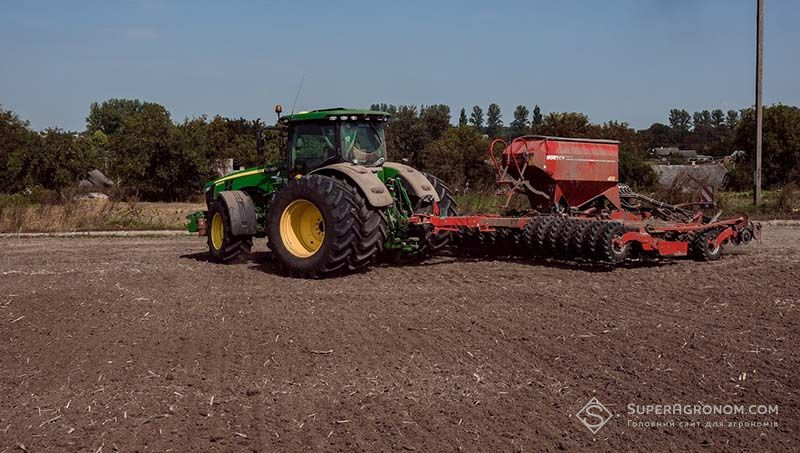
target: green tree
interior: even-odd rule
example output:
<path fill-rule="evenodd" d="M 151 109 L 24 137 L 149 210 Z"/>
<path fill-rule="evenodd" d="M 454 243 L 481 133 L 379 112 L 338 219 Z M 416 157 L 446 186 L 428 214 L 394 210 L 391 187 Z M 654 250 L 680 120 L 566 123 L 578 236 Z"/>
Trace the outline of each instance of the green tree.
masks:
<path fill-rule="evenodd" d="M 146 103 L 140 112 L 126 117 L 116 132 L 109 137 L 109 149 L 111 153 L 111 164 L 112 174 L 121 181 L 123 186 L 148 200 L 173 200 L 184 199 L 197 191 L 202 183 L 202 176 L 209 173 L 203 147 L 205 143 L 198 142 L 198 136 L 202 136 L 201 127 L 197 122 L 204 122 L 204 119 L 196 120 L 179 128 L 174 125 L 167 110 L 158 104 Z M 196 129 L 188 132 L 189 127 Z"/>
<path fill-rule="evenodd" d="M 392 115 L 396 114 L 397 108 L 395 105 L 383 103 L 373 104 L 370 106 L 370 110 L 377 111 L 388 113 Z"/>
<path fill-rule="evenodd" d="M 700 112 L 694 112 L 692 118 L 692 122 L 694 130 L 696 131 L 699 129 L 706 127 L 711 127 L 712 125 L 711 113 L 707 110 L 704 110 Z"/>
<path fill-rule="evenodd" d="M 278 142 L 273 133 L 266 134 L 265 151 L 266 156 L 259 155 L 257 148 L 257 139 L 259 131 L 263 129 L 263 124 L 258 120 L 248 120 L 244 118 L 215 118 L 209 124 L 209 140 L 213 154 L 213 159 L 233 158 L 235 168 L 244 167 L 250 167 L 263 164 L 267 160 L 275 161 L 280 154 L 278 148 Z"/>
<path fill-rule="evenodd" d="M 647 162 L 647 154 L 645 151 L 621 144 L 619 152 L 619 180 L 633 187 L 640 188 L 652 188 L 656 183 L 658 178 L 653 169 Z"/>
<path fill-rule="evenodd" d="M 386 129 L 387 150 L 390 160 L 406 160 L 414 165 L 420 160 L 424 147 L 429 141 L 428 136 L 420 120 L 415 106 L 399 106 L 397 112 L 390 121 Z"/>
<path fill-rule="evenodd" d="M 735 130 L 739 123 L 739 112 L 732 109 L 727 111 L 726 118 L 726 124 L 731 131 Z"/>
<path fill-rule="evenodd" d="M 96 131 L 92 133 L 87 131 L 80 135 L 76 138 L 84 151 L 88 163 L 95 168 L 99 169 L 106 174 L 109 170 L 108 136 L 101 131 Z"/>
<path fill-rule="evenodd" d="M 466 126 L 468 123 L 468 119 L 464 108 L 462 108 L 460 112 L 459 121 L 459 127 Z"/>
<path fill-rule="evenodd" d="M 610 121 L 598 126 L 592 126 L 590 130 L 593 137 L 619 141 L 619 181 L 638 188 L 648 188 L 654 186 L 657 180 L 655 172 L 647 162 L 647 134 L 640 134 L 624 122 Z"/>
<path fill-rule="evenodd" d="M 11 192 L 22 189 L 15 178 L 17 175 L 9 171 L 9 159 L 12 154 L 27 146 L 38 139 L 35 133 L 30 130 L 28 122 L 21 119 L 14 112 L 3 109 L 0 105 L 0 177 L 4 182 L 2 190 Z"/>
<path fill-rule="evenodd" d="M 467 183 L 471 187 L 485 187 L 493 177 L 492 171 L 485 163 L 487 143 L 479 132 L 474 127 L 463 126 L 451 128 L 446 131 L 444 135 L 437 140 L 430 142 L 425 148 L 426 160 L 422 168 L 441 178 L 453 189 L 462 189 Z"/>
<path fill-rule="evenodd" d="M 648 149 L 656 147 L 672 145 L 673 141 L 674 132 L 672 128 L 662 123 L 654 123 L 647 129 L 639 132 L 643 136 L 645 144 Z"/>
<path fill-rule="evenodd" d="M 442 136 L 444 133 L 450 126 L 451 115 L 449 106 L 441 104 L 435 104 L 437 105 L 423 106 L 420 109 L 420 120 L 427 135 L 427 139 L 430 141 L 435 140 Z"/>
<path fill-rule="evenodd" d="M 575 112 L 568 112 L 558 113 L 554 112 L 548 114 L 544 117 L 542 125 L 537 132 L 543 135 L 566 137 L 590 137 L 592 131 L 588 116 L 584 114 Z"/>
<path fill-rule="evenodd" d="M 510 123 L 511 129 L 511 134 L 513 138 L 528 134 L 530 130 L 530 125 L 528 119 L 529 111 L 526 107 L 522 105 L 518 105 L 514 112 L 514 120 Z"/>
<path fill-rule="evenodd" d="M 500 107 L 495 102 L 489 105 L 487 112 L 487 124 L 486 133 L 490 138 L 498 136 L 503 126 L 502 115 Z"/>
<path fill-rule="evenodd" d="M 669 119 L 670 127 L 676 131 L 683 132 L 688 132 L 690 127 L 691 121 L 691 117 L 688 111 L 681 109 L 671 109 L 669 112 Z"/>
<path fill-rule="evenodd" d="M 9 159 L 9 169 L 13 174 L 12 178 L 21 185 L 17 188 L 38 186 L 49 190 L 59 190 L 74 185 L 82 175 L 96 166 L 92 158 L 88 141 L 72 133 L 57 129 L 47 129 L 31 140 L 24 146 L 17 149 Z"/>
<path fill-rule="evenodd" d="M 86 119 L 88 132 L 101 131 L 107 135 L 110 135 L 116 132 L 126 118 L 142 112 L 145 107 L 148 103 L 139 100 L 123 99 L 110 99 L 99 104 L 95 102 L 91 104 L 89 114 Z"/>
<path fill-rule="evenodd" d="M 762 182 L 766 188 L 777 188 L 795 179 L 800 178 L 800 126 L 800 108 L 781 104 L 776 104 L 763 108 Z M 742 115 L 735 139 L 735 146 L 747 153 L 748 159 L 746 160 L 749 170 L 747 174 L 752 175 L 755 146 L 755 111 L 751 108 L 745 110 Z M 748 182 L 752 185 L 752 177 Z"/>
<path fill-rule="evenodd" d="M 692 133 L 684 137 L 683 143 L 692 147 L 703 153 L 710 154 L 719 154 L 721 151 L 721 144 L 726 132 L 720 128 L 715 127 L 712 113 L 708 110 L 693 113 L 693 128 Z"/>
<path fill-rule="evenodd" d="M 207 138 L 209 146 L 208 153 L 209 151 L 208 158 L 212 160 L 228 158 L 232 158 L 234 156 L 228 156 L 228 148 L 230 140 L 230 136 L 228 132 L 227 122 L 225 118 L 217 115 L 207 124 Z"/>
<path fill-rule="evenodd" d="M 469 121 L 470 125 L 471 125 L 480 131 L 483 129 L 484 121 L 484 115 L 481 107 L 477 106 L 473 106 Z"/>
<path fill-rule="evenodd" d="M 533 109 L 532 116 L 531 126 L 534 133 L 538 133 L 537 130 L 542 126 L 543 122 L 543 115 L 539 106 L 535 105 Z"/>
<path fill-rule="evenodd" d="M 716 128 L 723 126 L 725 122 L 725 115 L 721 109 L 716 109 L 711 112 L 711 125 Z"/>

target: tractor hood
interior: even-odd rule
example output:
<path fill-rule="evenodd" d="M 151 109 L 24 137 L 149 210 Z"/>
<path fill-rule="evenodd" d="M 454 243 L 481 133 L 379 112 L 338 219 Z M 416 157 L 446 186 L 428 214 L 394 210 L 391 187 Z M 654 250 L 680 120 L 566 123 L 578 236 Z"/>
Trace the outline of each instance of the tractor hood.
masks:
<path fill-rule="evenodd" d="M 265 168 L 262 166 L 245 169 L 235 171 L 224 176 L 206 183 L 205 188 L 215 186 L 226 181 L 242 177 L 256 175 L 264 172 Z"/>

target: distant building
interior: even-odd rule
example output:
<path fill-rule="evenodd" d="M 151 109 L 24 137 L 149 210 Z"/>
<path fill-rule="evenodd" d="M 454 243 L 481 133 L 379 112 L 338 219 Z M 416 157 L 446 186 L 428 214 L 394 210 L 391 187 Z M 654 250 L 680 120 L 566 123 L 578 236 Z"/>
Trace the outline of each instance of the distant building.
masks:
<path fill-rule="evenodd" d="M 680 149 L 676 147 L 658 147 L 650 150 L 650 154 L 657 159 L 662 161 L 666 161 L 670 159 L 681 159 L 693 162 L 710 162 L 714 160 L 713 156 L 698 154 L 697 150 L 684 149 Z"/>
<path fill-rule="evenodd" d="M 676 182 L 682 184 L 686 182 L 686 178 L 702 185 L 709 185 L 718 190 L 722 186 L 727 170 L 722 164 L 716 163 L 696 165 L 695 164 L 685 165 L 652 164 L 653 169 L 657 175 L 658 179 L 658 184 L 663 187 L 672 187 Z M 693 187 L 685 187 L 689 191 L 694 191 Z"/>
<path fill-rule="evenodd" d="M 650 150 L 650 153 L 655 157 L 659 158 L 663 158 L 670 157 L 674 153 L 678 153 L 680 150 L 676 147 L 658 147 Z"/>

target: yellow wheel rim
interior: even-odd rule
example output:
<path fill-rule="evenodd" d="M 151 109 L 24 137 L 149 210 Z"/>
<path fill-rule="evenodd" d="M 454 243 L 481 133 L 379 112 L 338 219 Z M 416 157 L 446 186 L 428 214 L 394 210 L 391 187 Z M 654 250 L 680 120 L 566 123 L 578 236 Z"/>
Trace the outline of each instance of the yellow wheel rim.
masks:
<path fill-rule="evenodd" d="M 212 244 L 215 249 L 218 250 L 222 249 L 224 238 L 224 221 L 223 217 L 221 213 L 217 212 L 212 218 L 211 227 L 211 232 L 210 232 Z"/>
<path fill-rule="evenodd" d="M 315 254 L 320 248 L 324 239 L 324 222 L 320 211 L 313 203 L 304 199 L 298 199 L 289 204 L 282 213 L 280 221 L 280 231 L 282 242 L 288 251 L 299 258 L 307 258 Z"/>

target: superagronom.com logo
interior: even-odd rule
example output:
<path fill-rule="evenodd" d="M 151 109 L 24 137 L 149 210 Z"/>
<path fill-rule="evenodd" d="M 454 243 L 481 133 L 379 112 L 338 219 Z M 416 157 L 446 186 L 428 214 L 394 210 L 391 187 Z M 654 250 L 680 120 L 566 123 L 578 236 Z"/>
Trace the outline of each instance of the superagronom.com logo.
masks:
<path fill-rule="evenodd" d="M 611 412 L 594 397 L 575 415 L 594 435 L 614 416 Z"/>

